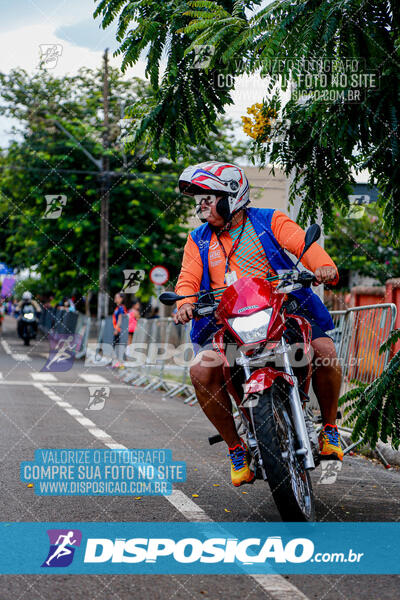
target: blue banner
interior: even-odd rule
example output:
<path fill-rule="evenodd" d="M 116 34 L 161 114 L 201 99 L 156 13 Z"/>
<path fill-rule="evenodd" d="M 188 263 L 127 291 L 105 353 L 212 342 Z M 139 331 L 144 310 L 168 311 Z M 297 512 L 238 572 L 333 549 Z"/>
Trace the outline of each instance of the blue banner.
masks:
<path fill-rule="evenodd" d="M 186 463 L 172 460 L 172 450 L 160 449 L 131 449 L 117 450 L 95 449 L 37 449 L 35 453 L 35 461 L 22 461 L 20 467 L 20 478 L 23 482 L 33 484 L 36 495 L 70 496 L 83 495 L 108 495 L 131 496 L 136 494 L 145 495 L 171 495 L 174 482 L 186 482 Z"/>
<path fill-rule="evenodd" d="M 131 522 L 125 523 L 78 522 L 74 523 L 0 523 L 1 548 L 8 550 L 0 553 L 0 573 L 5 574 L 250 574 L 400 574 L 400 523 L 317 523 L 313 524 L 287 523 L 199 523 Z"/>

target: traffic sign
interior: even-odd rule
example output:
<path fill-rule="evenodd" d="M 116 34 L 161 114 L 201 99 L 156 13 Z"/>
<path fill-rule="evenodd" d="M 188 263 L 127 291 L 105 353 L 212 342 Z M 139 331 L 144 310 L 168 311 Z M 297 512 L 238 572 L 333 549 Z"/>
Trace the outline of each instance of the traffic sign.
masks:
<path fill-rule="evenodd" d="M 169 273 L 167 268 L 163 266 L 156 266 L 151 269 L 150 274 L 150 279 L 154 285 L 163 285 L 168 281 L 169 277 Z"/>

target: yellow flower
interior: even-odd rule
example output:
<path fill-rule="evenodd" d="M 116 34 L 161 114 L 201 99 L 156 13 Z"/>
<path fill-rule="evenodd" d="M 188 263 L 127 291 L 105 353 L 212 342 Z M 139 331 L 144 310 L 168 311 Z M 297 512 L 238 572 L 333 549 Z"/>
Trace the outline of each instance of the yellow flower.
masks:
<path fill-rule="evenodd" d="M 275 119 L 277 115 L 277 111 L 271 107 L 267 107 L 260 103 L 256 103 L 247 108 L 247 113 L 253 115 L 253 119 L 242 115 L 242 123 L 243 131 L 250 137 L 260 143 L 268 142 L 271 129 L 271 119 Z"/>

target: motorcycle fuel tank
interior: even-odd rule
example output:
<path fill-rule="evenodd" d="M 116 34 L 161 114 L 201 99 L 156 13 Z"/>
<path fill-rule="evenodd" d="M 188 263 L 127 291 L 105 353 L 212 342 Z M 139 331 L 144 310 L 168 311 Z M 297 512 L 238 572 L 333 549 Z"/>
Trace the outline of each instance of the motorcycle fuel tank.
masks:
<path fill-rule="evenodd" d="M 241 278 L 228 287 L 223 293 L 218 307 L 215 314 L 218 319 L 225 320 L 232 317 L 248 316 L 260 310 L 270 307 L 279 312 L 286 295 L 276 293 L 270 282 L 260 278 Z"/>

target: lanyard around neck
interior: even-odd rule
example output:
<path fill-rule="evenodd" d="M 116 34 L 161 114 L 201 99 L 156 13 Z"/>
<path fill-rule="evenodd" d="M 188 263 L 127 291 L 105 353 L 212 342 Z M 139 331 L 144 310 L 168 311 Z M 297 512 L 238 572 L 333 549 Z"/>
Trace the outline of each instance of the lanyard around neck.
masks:
<path fill-rule="evenodd" d="M 238 247 L 245 227 L 247 217 L 247 213 L 245 212 L 243 217 L 243 221 L 241 229 L 239 235 L 232 246 L 231 250 L 230 251 L 228 256 L 226 252 L 226 251 L 219 237 L 218 232 L 217 235 L 216 233 L 218 242 L 224 254 L 225 260 L 225 274 L 226 274 L 229 268 L 229 263 L 230 259 Z"/>

